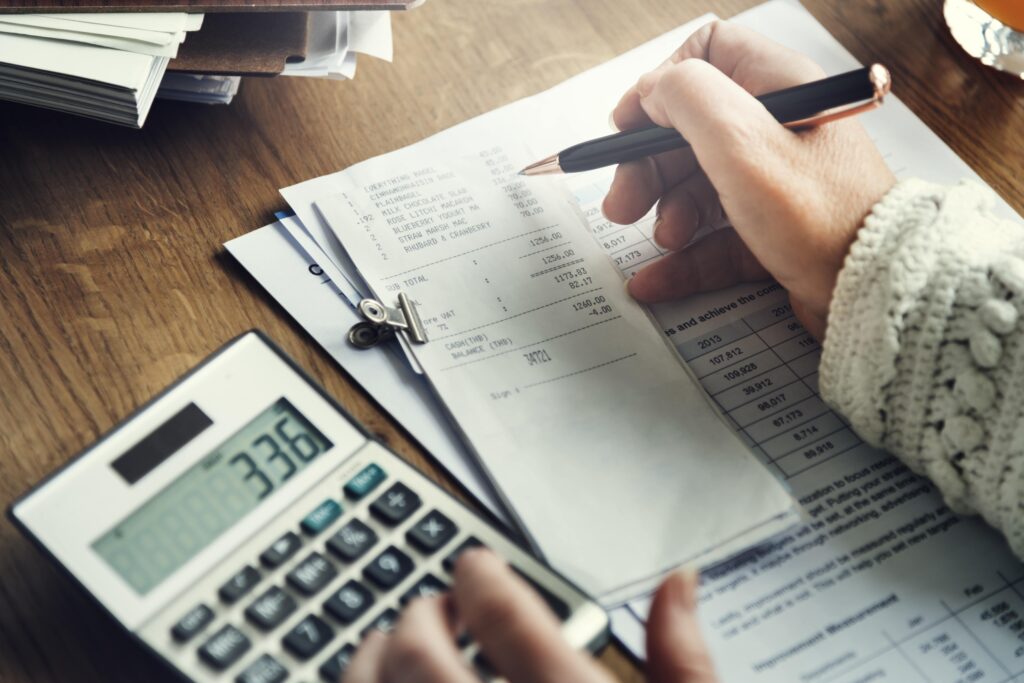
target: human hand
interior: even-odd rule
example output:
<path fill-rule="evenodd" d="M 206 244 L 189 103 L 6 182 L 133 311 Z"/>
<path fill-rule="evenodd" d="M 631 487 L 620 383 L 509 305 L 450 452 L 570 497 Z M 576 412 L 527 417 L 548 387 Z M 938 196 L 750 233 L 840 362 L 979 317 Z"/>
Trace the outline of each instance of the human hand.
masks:
<path fill-rule="evenodd" d="M 620 130 L 653 124 L 677 128 L 692 147 L 620 165 L 603 205 L 604 216 L 616 223 L 633 223 L 658 203 L 654 240 L 671 253 L 637 273 L 629 283 L 629 292 L 640 301 L 657 302 L 772 276 L 789 291 L 794 311 L 811 333 L 823 337 L 831 295 L 847 252 L 867 214 L 895 183 L 895 178 L 860 124 L 848 119 L 797 133 L 782 127 L 753 96 L 823 78 L 825 73 L 809 59 L 747 29 L 724 22 L 713 22 L 696 31 L 669 59 L 626 92 L 612 114 Z M 699 228 L 716 225 L 725 216 L 731 225 L 690 244 Z"/>
<path fill-rule="evenodd" d="M 571 648 L 562 636 L 558 622 L 539 597 L 494 554 L 485 550 L 469 550 L 457 562 L 452 592 L 444 597 L 414 600 L 406 608 L 393 634 L 376 632 L 366 637 L 346 671 L 344 683 L 471 683 L 479 680 L 455 644 L 460 627 L 469 632 L 495 670 L 510 683 L 611 683 L 612 677 L 591 658 Z M 669 578 L 659 591 L 651 610 L 648 640 L 648 672 L 651 683 L 714 683 L 713 671 L 701 639 L 695 612 L 695 575 L 680 575 Z"/>

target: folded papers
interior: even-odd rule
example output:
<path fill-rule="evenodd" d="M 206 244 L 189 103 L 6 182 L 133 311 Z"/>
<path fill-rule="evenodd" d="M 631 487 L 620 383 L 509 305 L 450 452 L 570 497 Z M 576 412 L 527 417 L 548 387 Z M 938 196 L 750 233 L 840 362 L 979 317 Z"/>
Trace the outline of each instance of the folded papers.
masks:
<path fill-rule="evenodd" d="M 361 11 L 269 12 L 212 15 L 166 12 L 126 13 L 0 14 L 0 99 L 72 113 L 140 129 L 156 97 L 208 104 L 229 104 L 238 91 L 241 75 L 252 74 L 347 79 L 355 76 L 356 52 L 390 60 L 392 55 L 390 15 L 387 11 Z M 187 46 L 190 35 L 196 46 L 190 51 Z"/>

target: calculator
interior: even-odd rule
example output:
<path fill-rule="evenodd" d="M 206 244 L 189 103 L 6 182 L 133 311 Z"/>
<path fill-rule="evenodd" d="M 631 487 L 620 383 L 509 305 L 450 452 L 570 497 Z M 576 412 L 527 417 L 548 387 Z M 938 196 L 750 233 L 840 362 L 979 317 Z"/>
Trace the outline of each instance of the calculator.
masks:
<path fill-rule="evenodd" d="M 540 595 L 560 621 L 565 636 L 574 647 L 596 650 L 607 640 L 608 618 L 597 604 L 478 515 L 377 442 L 261 332 L 251 331 L 233 340 L 15 503 L 9 512 L 16 525 L 58 563 L 127 630 L 186 679 L 251 683 L 338 681 L 363 637 L 373 630 L 391 630 L 411 599 L 446 591 L 458 553 L 474 546 L 487 546 L 504 558 Z M 485 680 L 491 674 L 475 643 L 462 641 L 465 655 Z"/>

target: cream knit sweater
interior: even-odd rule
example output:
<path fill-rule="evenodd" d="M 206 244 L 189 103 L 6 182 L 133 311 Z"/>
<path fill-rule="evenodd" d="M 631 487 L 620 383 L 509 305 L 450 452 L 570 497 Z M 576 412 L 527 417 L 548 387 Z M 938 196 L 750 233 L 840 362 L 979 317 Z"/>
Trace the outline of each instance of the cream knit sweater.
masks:
<path fill-rule="evenodd" d="M 990 190 L 968 182 L 949 188 L 909 179 L 898 184 L 876 207 L 864 223 L 840 273 L 832 302 L 820 370 L 821 395 L 846 416 L 863 439 L 898 456 L 915 471 L 935 481 L 953 511 L 979 514 L 1004 533 L 1017 556 L 1024 557 L 1024 320 L 1024 225 L 999 219 L 991 211 L 994 199 Z"/>

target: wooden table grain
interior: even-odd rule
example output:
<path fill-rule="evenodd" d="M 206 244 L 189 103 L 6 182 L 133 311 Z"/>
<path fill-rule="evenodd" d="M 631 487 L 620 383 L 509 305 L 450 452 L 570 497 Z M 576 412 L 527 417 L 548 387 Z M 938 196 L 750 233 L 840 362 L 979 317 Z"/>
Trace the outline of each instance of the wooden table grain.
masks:
<path fill-rule="evenodd" d="M 355 82 L 290 79 L 247 79 L 232 106 L 216 107 L 157 102 L 143 131 L 133 131 L 35 109 L 0 103 L 0 506 L 4 507 L 229 338 L 254 326 L 267 331 L 361 420 L 403 456 L 443 482 L 433 464 L 222 250 L 223 242 L 266 223 L 283 204 L 277 189 L 400 147 L 513 100 L 540 91 L 710 10 L 727 17 L 756 3 L 749 0 L 431 0 L 425 6 L 394 18 L 395 64 L 362 59 Z M 893 69 L 897 94 L 1017 210 L 1024 210 L 1024 83 L 984 68 L 960 53 L 942 24 L 939 0 L 807 0 L 808 9 L 861 61 L 882 61 Z M 0 683 L 91 681 L 116 682 L 171 681 L 173 677 L 125 635 L 5 521 L 0 521 Z M 614 645 L 601 658 L 623 681 L 642 681 L 641 670 Z"/>

